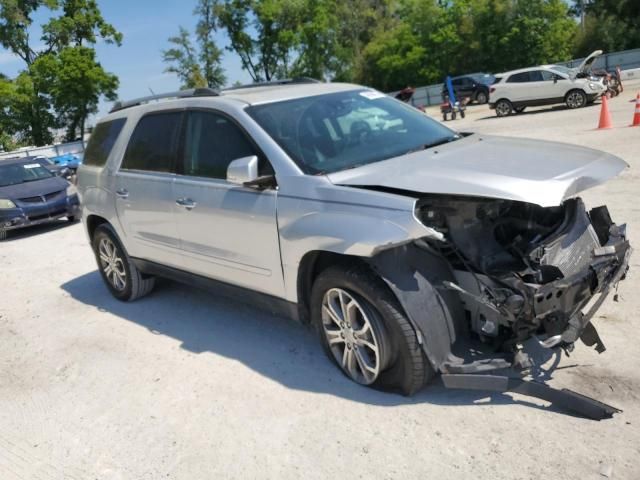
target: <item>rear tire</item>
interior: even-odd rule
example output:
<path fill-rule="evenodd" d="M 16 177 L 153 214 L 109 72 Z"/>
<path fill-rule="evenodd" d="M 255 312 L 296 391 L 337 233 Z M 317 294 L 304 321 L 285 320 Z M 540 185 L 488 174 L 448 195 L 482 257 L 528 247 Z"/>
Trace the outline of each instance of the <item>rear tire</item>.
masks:
<path fill-rule="evenodd" d="M 394 296 L 383 281 L 367 267 L 362 265 L 330 267 L 321 273 L 313 284 L 311 295 L 311 320 L 318 332 L 325 352 L 347 377 L 361 384 L 387 391 L 398 391 L 406 395 L 412 395 L 421 389 L 436 374 L 417 341 L 416 333 Z M 357 359 L 351 362 L 355 371 L 350 371 L 349 351 L 352 356 L 368 355 L 364 363 Z M 363 373 L 363 364 L 374 369 L 369 376 Z M 362 331 L 373 334 L 363 342 Z M 377 351 L 366 346 L 366 342 L 377 347 Z M 367 322 L 370 328 L 362 327 Z"/>
<path fill-rule="evenodd" d="M 496 115 L 499 117 L 505 117 L 510 115 L 513 111 L 513 106 L 510 101 L 505 99 L 501 99 L 496 103 L 495 107 Z"/>
<path fill-rule="evenodd" d="M 155 283 L 155 277 L 144 276 L 134 264 L 111 227 L 107 224 L 101 224 L 95 230 L 92 241 L 92 245 L 100 273 L 112 295 L 120 301 L 132 301 L 151 293 Z"/>
<path fill-rule="evenodd" d="M 69 223 L 73 223 L 77 221 L 77 218 L 75 216 L 71 215 L 72 216 L 67 216 L 67 219 Z"/>
<path fill-rule="evenodd" d="M 567 93 L 565 100 L 566 106 L 570 109 L 575 109 L 585 107 L 587 103 L 588 98 L 584 91 L 575 89 Z"/>
<path fill-rule="evenodd" d="M 481 91 L 477 93 L 475 99 L 478 104 L 486 104 L 488 101 L 488 96 L 485 92 Z"/>

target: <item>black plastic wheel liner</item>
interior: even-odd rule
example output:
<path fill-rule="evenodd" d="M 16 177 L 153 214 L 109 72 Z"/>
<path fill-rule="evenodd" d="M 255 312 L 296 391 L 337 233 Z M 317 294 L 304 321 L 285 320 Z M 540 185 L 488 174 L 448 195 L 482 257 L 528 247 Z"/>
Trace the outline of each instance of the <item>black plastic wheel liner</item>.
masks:
<path fill-rule="evenodd" d="M 456 293 L 443 289 L 436 289 L 433 285 L 441 285 L 443 280 L 455 281 L 448 265 L 443 259 L 411 244 L 407 244 L 399 247 L 384 251 L 368 260 L 370 264 L 389 286 L 397 298 L 419 336 L 424 352 L 436 371 L 440 371 L 441 365 L 449 359 L 452 346 L 464 330 L 463 322 L 464 316 L 459 298 Z"/>

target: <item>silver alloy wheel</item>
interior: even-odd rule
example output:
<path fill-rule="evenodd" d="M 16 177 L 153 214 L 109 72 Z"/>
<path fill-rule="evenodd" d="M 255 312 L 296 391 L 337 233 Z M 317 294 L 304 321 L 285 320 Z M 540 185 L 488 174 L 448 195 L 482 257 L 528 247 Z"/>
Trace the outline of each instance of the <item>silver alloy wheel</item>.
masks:
<path fill-rule="evenodd" d="M 377 379 L 380 372 L 381 362 L 380 342 L 374 329 L 370 318 L 359 302 L 348 292 L 339 288 L 332 288 L 325 293 L 322 303 L 322 321 L 324 332 L 330 349 L 335 359 L 349 377 L 360 384 L 369 385 Z"/>
<path fill-rule="evenodd" d="M 499 101 L 496 106 L 496 111 L 499 117 L 500 116 L 507 116 L 511 113 L 512 109 L 511 105 L 508 102 L 504 101 Z"/>
<path fill-rule="evenodd" d="M 476 96 L 476 101 L 480 104 L 485 104 L 487 101 L 487 95 L 483 92 L 479 92 Z"/>
<path fill-rule="evenodd" d="M 567 97 L 566 104 L 571 108 L 578 108 L 582 107 L 586 103 L 584 95 L 580 92 L 576 91 L 572 91 Z"/>
<path fill-rule="evenodd" d="M 118 252 L 115 246 L 111 240 L 107 238 L 104 238 L 100 240 L 99 249 L 100 264 L 105 275 L 114 288 L 120 291 L 124 290 L 126 286 L 126 271 L 124 267 L 123 259 L 118 254 Z"/>

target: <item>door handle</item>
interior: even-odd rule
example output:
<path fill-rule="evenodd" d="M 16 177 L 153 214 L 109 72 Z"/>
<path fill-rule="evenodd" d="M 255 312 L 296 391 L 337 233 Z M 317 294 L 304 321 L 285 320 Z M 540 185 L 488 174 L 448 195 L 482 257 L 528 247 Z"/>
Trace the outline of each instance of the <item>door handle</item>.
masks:
<path fill-rule="evenodd" d="M 185 208 L 186 210 L 190 210 L 194 209 L 197 205 L 197 203 L 196 202 L 189 198 L 180 198 L 176 200 L 176 204 L 181 207 Z"/>
<path fill-rule="evenodd" d="M 128 190 L 124 189 L 120 189 L 116 191 L 116 194 L 119 198 L 123 199 L 127 199 L 129 195 L 129 194 Z"/>

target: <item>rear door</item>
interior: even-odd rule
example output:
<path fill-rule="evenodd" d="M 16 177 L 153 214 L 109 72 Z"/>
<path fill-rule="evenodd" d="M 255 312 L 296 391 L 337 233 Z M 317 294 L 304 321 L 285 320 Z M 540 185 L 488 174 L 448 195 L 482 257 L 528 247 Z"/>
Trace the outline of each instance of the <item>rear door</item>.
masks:
<path fill-rule="evenodd" d="M 116 211 L 126 237 L 126 246 L 130 255 L 177 268 L 182 266 L 179 239 L 176 223 L 176 211 L 174 185 L 178 143 L 184 113 L 180 111 L 147 114 L 140 119 L 130 139 L 119 170 L 116 174 Z"/>
<path fill-rule="evenodd" d="M 188 112 L 183 140 L 181 174 L 176 178 L 174 201 L 180 204 L 176 216 L 183 251 L 185 267 L 191 272 L 250 289 L 274 295 L 283 295 L 284 287 L 280 255 L 276 213 L 277 189 L 258 190 L 233 184 L 226 181 L 227 168 L 231 161 L 256 154 L 260 159 L 260 175 L 274 173 L 267 160 L 243 130 L 232 118 L 221 112 L 213 110 L 193 110 Z"/>
<path fill-rule="evenodd" d="M 507 97 L 513 103 L 527 102 L 527 101 L 531 100 L 531 95 L 529 85 L 529 71 L 516 73 L 509 76 L 506 80 L 507 92 L 508 92 Z"/>

